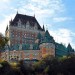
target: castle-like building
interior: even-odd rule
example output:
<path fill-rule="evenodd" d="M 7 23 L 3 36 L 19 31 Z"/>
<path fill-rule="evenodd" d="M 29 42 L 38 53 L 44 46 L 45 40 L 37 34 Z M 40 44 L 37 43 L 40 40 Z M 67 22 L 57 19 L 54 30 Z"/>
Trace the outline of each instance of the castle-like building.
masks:
<path fill-rule="evenodd" d="M 42 28 L 36 19 L 35 16 L 30 16 L 17 13 L 14 19 L 9 22 L 9 28 L 8 25 L 5 32 L 5 36 L 9 38 L 8 45 L 5 46 L 5 50 L 1 53 L 1 58 L 5 60 L 15 60 L 13 59 L 18 60 L 16 59 L 20 60 L 24 60 L 28 59 L 30 60 L 35 59 L 39 60 L 45 56 L 48 55 L 50 55 L 54 57 L 57 56 L 62 56 L 70 54 L 74 52 L 74 51 L 71 46 L 70 43 L 67 48 L 62 44 L 56 43 L 53 37 L 49 34 L 48 30 L 45 30 L 44 26 L 44 24 Z"/>

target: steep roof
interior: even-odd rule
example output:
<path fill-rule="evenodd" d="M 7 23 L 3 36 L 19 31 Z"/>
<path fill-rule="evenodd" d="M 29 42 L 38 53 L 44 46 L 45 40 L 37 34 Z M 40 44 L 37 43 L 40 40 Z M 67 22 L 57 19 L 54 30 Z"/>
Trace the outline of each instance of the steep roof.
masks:
<path fill-rule="evenodd" d="M 57 50 L 66 51 L 67 51 L 66 46 L 61 43 L 62 44 L 58 43 L 55 43 L 56 47 Z"/>
<path fill-rule="evenodd" d="M 48 30 L 46 30 L 45 35 L 45 37 L 50 38 L 50 34 L 49 34 Z"/>
<path fill-rule="evenodd" d="M 21 20 L 21 21 L 24 26 L 27 22 L 28 20 L 30 24 L 32 26 L 34 26 L 36 22 L 37 25 L 39 30 L 40 30 L 44 31 L 39 24 L 35 17 L 26 15 L 20 14 L 17 13 L 14 19 L 12 20 L 14 21 L 10 21 L 10 25 L 15 26 L 16 26 L 18 21 Z"/>
<path fill-rule="evenodd" d="M 55 42 L 53 38 L 49 33 L 48 30 L 46 30 L 43 42 L 46 43 L 54 43 Z"/>
<path fill-rule="evenodd" d="M 62 57 L 67 55 L 67 50 L 66 46 L 61 43 L 62 44 L 55 42 L 55 53 L 56 57 Z"/>
<path fill-rule="evenodd" d="M 74 52 L 74 49 L 73 51 L 71 44 L 70 46 L 70 42 L 67 47 L 68 52 Z"/>

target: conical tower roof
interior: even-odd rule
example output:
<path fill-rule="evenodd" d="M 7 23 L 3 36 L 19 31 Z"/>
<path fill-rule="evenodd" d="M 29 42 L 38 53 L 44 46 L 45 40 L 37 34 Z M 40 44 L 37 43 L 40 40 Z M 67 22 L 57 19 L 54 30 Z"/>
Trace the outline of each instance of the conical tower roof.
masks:
<path fill-rule="evenodd" d="M 43 43 L 54 43 L 54 41 L 53 37 L 49 34 L 48 30 L 46 30 L 44 38 Z"/>
<path fill-rule="evenodd" d="M 71 44 L 70 46 L 70 42 L 67 47 L 68 52 L 72 52 L 73 50 Z"/>

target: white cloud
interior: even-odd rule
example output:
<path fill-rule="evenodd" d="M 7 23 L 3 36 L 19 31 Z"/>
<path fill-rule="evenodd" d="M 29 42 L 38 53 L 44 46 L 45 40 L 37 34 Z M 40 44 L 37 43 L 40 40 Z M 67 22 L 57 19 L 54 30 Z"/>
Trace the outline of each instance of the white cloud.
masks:
<path fill-rule="evenodd" d="M 5 9 L 7 11 L 10 7 L 9 6 L 10 0 L 0 0 L 0 12 L 3 11 L 3 13 Z"/>
<path fill-rule="evenodd" d="M 5 16 L 5 19 L 4 20 L 0 22 L 0 33 L 1 31 L 4 35 L 5 34 L 5 30 L 7 25 L 9 25 L 9 20 L 10 22 L 11 18 L 12 20 L 15 15 L 13 14 L 9 14 L 11 15 Z"/>
<path fill-rule="evenodd" d="M 38 3 L 36 4 L 40 5 L 38 4 L 43 5 L 45 6 L 49 4 L 50 0 L 30 0 L 33 2 Z"/>
<path fill-rule="evenodd" d="M 72 20 L 72 18 L 66 17 L 56 17 L 52 19 L 54 20 L 52 21 L 57 22 L 61 22 L 69 20 Z"/>
<path fill-rule="evenodd" d="M 60 0 L 29 0 L 25 1 L 27 0 L 18 1 L 20 2 L 13 0 L 14 1 L 10 0 L 0 0 L 0 12 L 3 13 L 4 13 L 4 9 L 6 13 L 7 12 L 9 12 L 7 11 L 11 12 L 13 11 L 9 11 L 12 9 L 15 13 L 15 10 L 19 9 L 18 10 L 18 11 L 24 14 L 30 15 L 34 15 L 35 13 L 35 16 L 40 23 L 42 22 L 42 24 L 45 20 L 43 19 L 50 17 L 52 17 L 56 15 L 56 13 L 58 13 L 64 10 L 62 1 Z M 2 25 L 4 21 L 5 24 L 7 20 L 8 19 L 4 18 L 3 22 L 1 22 Z M 16 3 L 14 3 L 12 2 L 16 2 L 18 2 L 15 7 L 15 5 L 14 4 Z M 13 5 L 14 6 L 11 6 Z M 2 18 L 2 15 L 1 16 Z"/>
<path fill-rule="evenodd" d="M 71 31 L 67 29 L 61 28 L 62 29 L 54 30 L 49 30 L 50 33 L 54 38 L 56 42 L 65 44 L 67 47 L 68 43 L 71 43 L 72 46 L 75 50 L 75 46 L 73 41 L 73 37 L 75 37 L 75 33 L 74 33 Z"/>
<path fill-rule="evenodd" d="M 64 10 L 63 6 L 64 7 L 61 0 L 28 0 L 28 2 L 29 3 L 25 4 L 27 2 L 23 1 L 20 3 L 21 5 L 22 6 L 17 9 L 22 12 L 22 10 L 25 10 L 24 14 L 27 10 L 29 14 L 32 13 L 34 14 L 35 12 L 35 15 L 39 16 L 43 17 L 42 18 L 47 16 L 48 17 L 52 17 L 57 13 L 61 12 L 62 11 Z M 58 12 L 58 11 L 59 11 L 59 12 Z"/>
<path fill-rule="evenodd" d="M 59 9 L 57 10 L 61 9 L 62 5 L 63 7 L 62 0 L 32 0 L 29 2 L 33 2 L 39 6 L 39 5 L 47 7 L 51 9 L 57 9 L 55 10 Z"/>
<path fill-rule="evenodd" d="M 11 0 L 0 0 L 0 2 L 9 2 Z"/>
<path fill-rule="evenodd" d="M 26 0 L 28 1 L 24 0 L 18 2 L 17 0 L 18 4 L 17 2 L 16 6 L 11 6 L 15 4 L 11 2 L 13 1 L 11 0 L 0 0 L 0 2 L 7 2 L 5 5 L 4 3 L 0 5 L 0 11 L 3 11 L 0 13 L 4 12 L 5 9 L 7 13 L 8 9 L 10 10 L 8 11 L 13 10 L 15 13 L 15 10 L 17 10 L 21 13 L 29 15 L 32 15 L 32 17 L 35 13 L 35 16 L 41 25 L 45 20 L 43 20 L 49 17 L 50 18 L 54 16 L 58 13 L 62 11 L 64 10 L 62 1 L 60 0 Z M 12 3 L 12 5 L 9 4 Z M 14 0 L 13 2 L 15 2 Z M 3 22 L 4 22 L 4 21 L 3 20 Z M 59 12 L 58 12 L 58 11 L 59 11 Z"/>
<path fill-rule="evenodd" d="M 17 1 L 16 0 L 12 1 L 14 0 L 0 0 L 0 11 L 4 10 L 3 11 L 3 13 L 5 8 L 8 12 L 8 9 L 12 9 L 14 12 L 17 11 L 17 8 L 19 12 L 25 14 L 30 15 L 34 15 L 34 13 L 37 20 L 38 20 L 41 25 L 44 21 L 46 23 L 47 27 L 45 26 L 46 29 L 50 28 L 51 26 L 52 28 L 52 24 L 49 24 L 50 22 L 47 23 L 47 19 L 53 18 L 53 21 L 56 22 L 63 22 L 69 20 L 71 20 L 71 18 L 67 17 L 57 17 L 61 14 L 59 13 L 63 13 L 65 11 L 64 4 L 63 5 L 62 0 L 26 0 L 28 1 L 24 0 L 20 0 L 19 3 L 16 4 L 16 6 L 11 6 L 15 4 L 16 3 L 12 3 L 12 5 L 10 5 L 10 2 L 14 1 L 13 2 Z M 50 30 L 51 36 L 52 34 L 54 38 L 57 42 L 61 43 L 61 42 L 66 44 L 67 45 L 69 43 L 71 43 L 74 48 L 75 48 L 75 46 L 73 40 L 73 36 L 75 39 L 75 33 L 71 32 L 70 30 L 66 29 L 62 28 L 64 29 L 52 30 Z M 7 17 L 6 15 L 3 21 L 0 21 L 0 32 L 4 33 L 7 25 L 8 23 L 11 19 L 12 18 L 14 17 L 14 14 L 9 14 Z"/>
<path fill-rule="evenodd" d="M 46 17 L 47 18 L 49 18 L 53 17 L 58 13 L 64 10 L 62 1 L 60 0 L 26 0 L 28 1 L 24 0 L 18 2 L 20 3 L 15 4 L 17 5 L 13 7 L 12 5 L 15 3 L 12 3 L 11 7 L 10 4 L 12 1 L 13 0 L 0 0 L 1 3 L 1 1 L 4 2 L 11 2 L 9 4 L 7 3 L 0 6 L 3 8 L 0 8 L 2 12 L 3 9 L 3 13 L 6 8 L 6 11 L 5 12 L 9 10 L 7 9 L 12 9 L 14 12 L 17 11 L 17 8 L 19 12 L 25 14 L 34 16 L 33 15 L 35 14 L 36 19 L 38 20 L 40 24 L 44 24 L 42 23 L 45 22 L 49 27 L 51 25 L 48 25 L 50 23 L 47 24 L 46 20 L 47 21 Z M 4 29 L 0 30 L 3 34 L 4 33 L 6 25 L 7 25 L 9 20 L 11 20 L 12 16 L 13 15 L 8 15 L 8 17 L 5 17 L 3 21 L 1 22 L 0 26 L 1 28 L 4 27 L 2 28 Z"/>
<path fill-rule="evenodd" d="M 62 0 L 27 0 L 27 4 L 26 1 L 21 1 L 21 2 L 20 1 L 18 5 L 20 5 L 20 7 L 18 7 L 18 10 L 20 13 L 26 14 L 26 15 L 32 15 L 33 16 L 35 14 L 35 16 L 41 25 L 43 22 L 47 23 L 47 22 L 45 22 L 47 20 L 48 17 L 49 19 L 56 16 L 57 15 L 61 12 L 62 13 L 65 9 L 63 3 L 62 3 Z M 21 4 L 21 5 L 20 5 Z"/>

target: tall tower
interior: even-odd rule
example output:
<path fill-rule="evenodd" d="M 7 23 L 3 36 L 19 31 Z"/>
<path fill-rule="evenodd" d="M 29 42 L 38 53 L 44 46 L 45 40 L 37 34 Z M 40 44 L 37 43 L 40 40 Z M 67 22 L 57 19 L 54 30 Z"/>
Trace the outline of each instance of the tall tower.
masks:
<path fill-rule="evenodd" d="M 55 42 L 52 36 L 51 37 L 48 31 L 49 30 L 46 30 L 44 38 L 41 44 L 40 43 L 41 54 L 43 58 L 45 55 L 55 56 Z"/>

